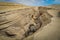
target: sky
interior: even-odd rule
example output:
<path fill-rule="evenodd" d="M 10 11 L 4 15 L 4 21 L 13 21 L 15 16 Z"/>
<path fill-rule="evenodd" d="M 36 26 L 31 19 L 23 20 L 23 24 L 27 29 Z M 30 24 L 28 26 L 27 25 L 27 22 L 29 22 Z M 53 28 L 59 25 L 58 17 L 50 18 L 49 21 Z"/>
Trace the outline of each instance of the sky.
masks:
<path fill-rule="evenodd" d="M 0 0 L 0 2 L 11 2 L 23 4 L 31 6 L 45 6 L 55 4 L 60 4 L 60 0 Z"/>

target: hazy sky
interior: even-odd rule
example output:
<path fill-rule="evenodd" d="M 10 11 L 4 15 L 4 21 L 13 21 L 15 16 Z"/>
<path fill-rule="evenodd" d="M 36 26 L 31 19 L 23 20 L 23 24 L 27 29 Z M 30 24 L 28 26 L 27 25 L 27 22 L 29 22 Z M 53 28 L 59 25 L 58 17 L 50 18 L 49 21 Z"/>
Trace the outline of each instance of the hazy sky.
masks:
<path fill-rule="evenodd" d="M 54 4 L 60 4 L 60 0 L 0 0 L 0 2 L 12 2 L 24 4 L 34 6 L 42 6 Z"/>

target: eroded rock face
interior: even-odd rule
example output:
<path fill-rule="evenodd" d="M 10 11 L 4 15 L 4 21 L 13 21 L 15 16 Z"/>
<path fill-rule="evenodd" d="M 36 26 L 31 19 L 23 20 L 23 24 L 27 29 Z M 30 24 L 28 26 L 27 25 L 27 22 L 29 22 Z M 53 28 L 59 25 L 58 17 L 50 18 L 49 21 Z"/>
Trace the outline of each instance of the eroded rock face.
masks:
<path fill-rule="evenodd" d="M 51 23 L 47 24 L 49 25 L 44 26 L 44 27 L 41 32 L 40 29 L 34 36 L 34 40 L 60 40 L 60 16 L 59 18 L 60 14 L 60 11 L 58 10 L 48 10 L 48 12 L 54 17 L 51 19 Z"/>
<path fill-rule="evenodd" d="M 20 10 L 10 11 L 5 13 L 1 13 L 0 16 L 1 17 L 0 20 L 0 34 L 6 37 L 10 37 L 11 39 L 14 38 L 21 40 L 22 40 L 27 37 L 31 35 L 33 35 L 33 33 L 34 33 L 39 29 L 42 27 L 43 27 L 49 23 L 51 22 L 51 17 L 53 17 L 49 14 L 48 13 L 47 11 L 43 10 L 39 10 L 38 6 L 37 9 L 33 8 L 19 9 Z"/>

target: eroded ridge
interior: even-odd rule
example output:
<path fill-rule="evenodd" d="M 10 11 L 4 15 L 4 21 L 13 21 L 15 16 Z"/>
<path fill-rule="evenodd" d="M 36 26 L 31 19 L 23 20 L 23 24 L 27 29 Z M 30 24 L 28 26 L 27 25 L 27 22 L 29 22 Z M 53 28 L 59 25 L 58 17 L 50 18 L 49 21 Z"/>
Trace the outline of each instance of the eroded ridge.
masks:
<path fill-rule="evenodd" d="M 33 33 L 34 33 L 39 29 L 42 27 L 43 27 L 49 23 L 51 22 L 51 17 L 52 17 L 47 11 L 47 10 L 40 9 L 38 8 L 39 9 L 31 8 L 25 8 L 27 9 L 23 9 L 19 10 L 21 9 L 13 11 L 5 12 L 0 13 L 0 33 L 1 35 L 4 34 L 2 35 L 7 37 L 19 39 L 21 40 L 31 35 L 33 35 Z"/>

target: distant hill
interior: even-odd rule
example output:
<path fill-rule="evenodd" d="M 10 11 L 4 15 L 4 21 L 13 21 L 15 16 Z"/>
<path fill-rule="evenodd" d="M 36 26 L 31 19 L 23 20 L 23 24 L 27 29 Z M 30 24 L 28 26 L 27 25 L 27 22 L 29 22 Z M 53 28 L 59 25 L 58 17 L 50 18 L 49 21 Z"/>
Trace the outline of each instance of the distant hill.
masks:
<path fill-rule="evenodd" d="M 55 6 L 60 7 L 60 4 L 54 4 L 50 6 Z"/>
<path fill-rule="evenodd" d="M 13 6 L 11 5 L 18 6 L 27 6 L 25 5 L 15 3 L 7 2 L 0 2 L 0 6 Z"/>
<path fill-rule="evenodd" d="M 48 5 L 53 8 L 60 9 L 60 4 L 54 4 L 52 5 Z"/>
<path fill-rule="evenodd" d="M 10 10 L 21 9 L 27 8 L 30 7 L 25 5 L 13 3 L 5 2 L 0 2 L 0 11 L 5 11 Z"/>

